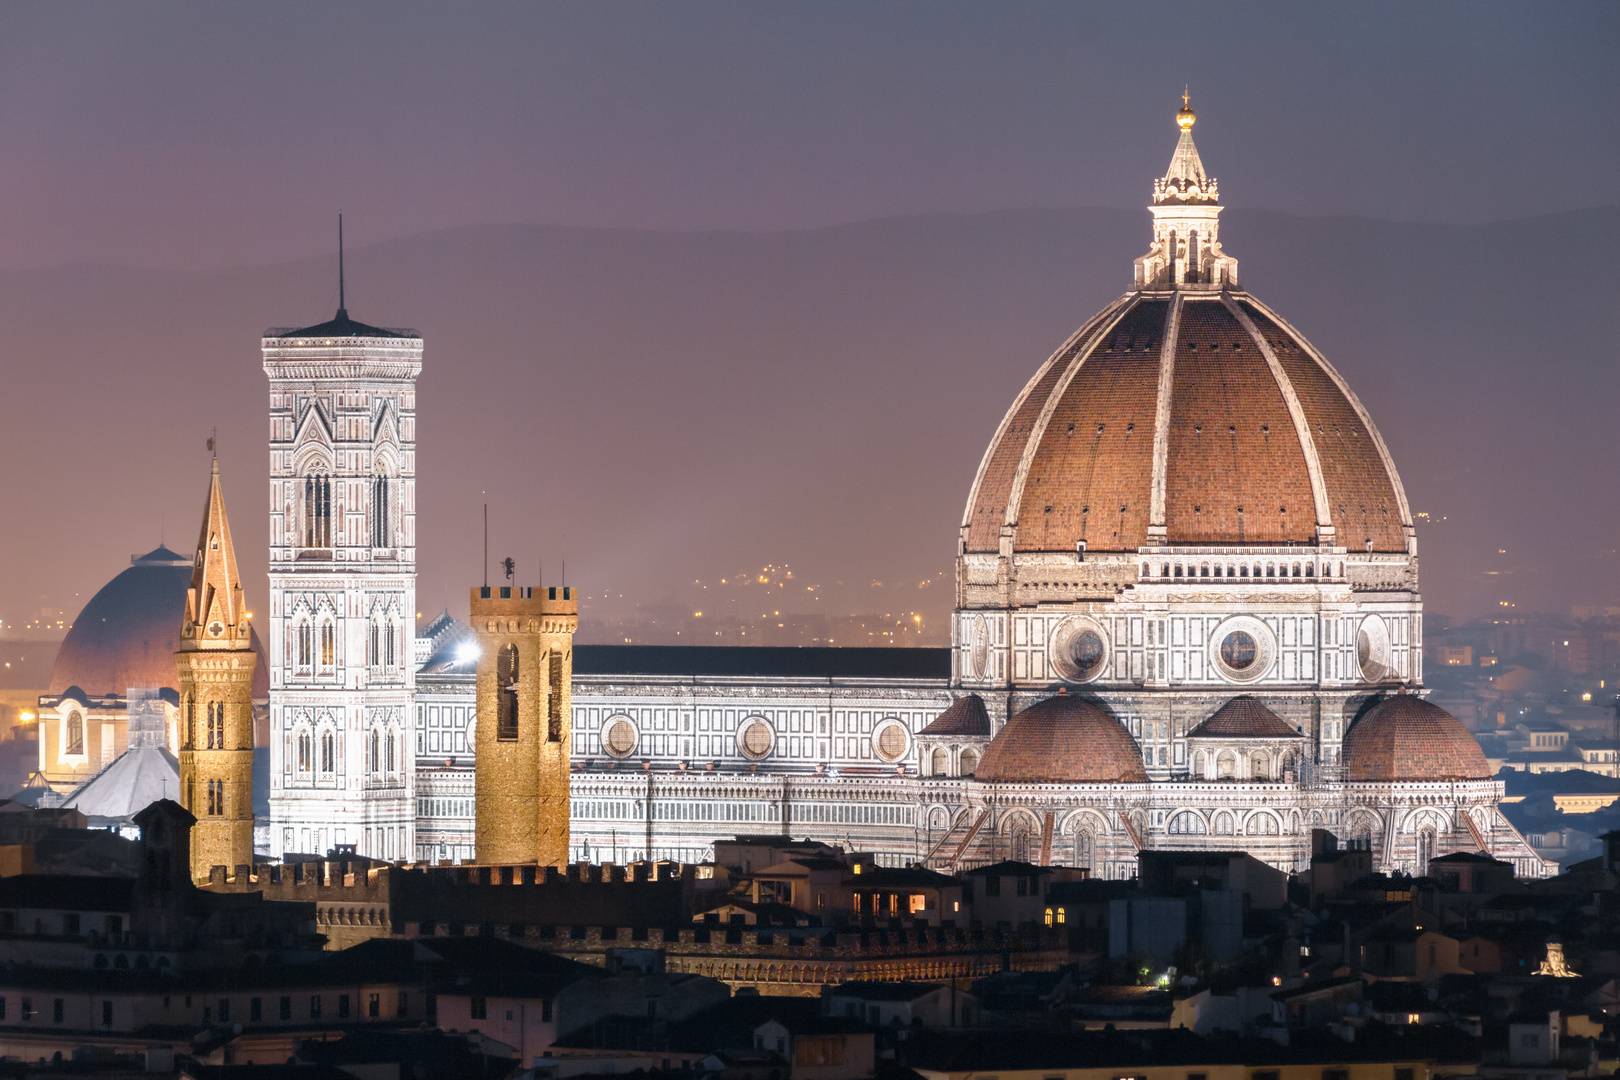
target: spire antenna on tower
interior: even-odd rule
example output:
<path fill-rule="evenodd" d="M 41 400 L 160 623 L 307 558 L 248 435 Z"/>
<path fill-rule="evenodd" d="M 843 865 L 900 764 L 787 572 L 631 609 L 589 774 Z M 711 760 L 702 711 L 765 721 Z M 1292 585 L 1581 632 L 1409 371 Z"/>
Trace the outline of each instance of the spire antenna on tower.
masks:
<path fill-rule="evenodd" d="M 1183 99 L 1184 107 L 1190 107 L 1190 84 L 1184 84 L 1184 90 Z"/>
<path fill-rule="evenodd" d="M 340 210 L 339 215 L 339 272 L 340 302 L 338 312 L 340 318 L 346 316 L 343 228 L 343 216 Z"/>

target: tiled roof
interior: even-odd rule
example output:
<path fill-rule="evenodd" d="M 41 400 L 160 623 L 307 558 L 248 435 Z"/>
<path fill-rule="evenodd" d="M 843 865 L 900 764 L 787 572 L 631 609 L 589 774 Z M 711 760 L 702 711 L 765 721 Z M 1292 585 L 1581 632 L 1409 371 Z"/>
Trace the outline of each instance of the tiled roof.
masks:
<path fill-rule="evenodd" d="M 414 329 L 377 327 L 350 319 L 345 309 L 339 309 L 334 318 L 321 323 L 299 328 L 278 327 L 266 331 L 265 337 L 280 338 L 326 338 L 349 337 L 384 338 L 417 338 L 421 335 Z"/>
<path fill-rule="evenodd" d="M 981 781 L 1079 783 L 1142 783 L 1148 780 L 1138 744 L 1120 722 L 1095 705 L 1077 696 L 1060 695 L 1041 701 L 1014 715 L 988 745 L 974 775 Z"/>
<path fill-rule="evenodd" d="M 951 657 L 949 648 L 666 646 L 615 645 L 578 645 L 574 647 L 574 675 L 696 675 L 744 677 L 767 676 L 831 678 L 898 678 L 947 680 L 950 676 Z"/>
<path fill-rule="evenodd" d="M 1253 696 L 1241 695 L 1229 701 L 1190 732 L 1188 738 L 1259 738 L 1263 739 L 1302 738 L 1301 734 Z"/>
<path fill-rule="evenodd" d="M 976 694 L 969 694 L 956 701 L 920 732 L 918 736 L 953 736 L 988 737 L 991 733 L 990 718 L 981 697 Z"/>
<path fill-rule="evenodd" d="M 1158 388 L 1172 303 L 1160 297 L 1136 292 L 1100 314 L 1038 372 L 1027 392 L 1008 412 L 975 482 L 964 519 L 967 552 L 998 552 L 1004 522 L 1016 523 L 1015 551 L 1073 551 L 1082 539 L 1090 551 L 1134 551 L 1147 541 L 1157 434 L 1163 434 L 1166 542 L 1172 545 L 1314 544 L 1318 513 L 1306 452 L 1288 397 L 1297 399 L 1308 438 L 1320 467 L 1329 518 L 1340 542 L 1353 550 L 1406 551 L 1400 483 L 1356 401 L 1300 337 L 1245 294 L 1186 294 L 1170 350 L 1170 398 L 1166 432 L 1156 432 Z M 1262 341 L 1278 363 L 1275 370 L 1260 346 Z M 1252 334 L 1233 309 L 1251 321 Z"/>
<path fill-rule="evenodd" d="M 1344 737 L 1343 756 L 1349 781 L 1389 781 L 1489 779 L 1492 773 L 1481 748 L 1461 722 L 1434 704 L 1409 694 L 1391 696 L 1372 708 L 1351 726 Z"/>

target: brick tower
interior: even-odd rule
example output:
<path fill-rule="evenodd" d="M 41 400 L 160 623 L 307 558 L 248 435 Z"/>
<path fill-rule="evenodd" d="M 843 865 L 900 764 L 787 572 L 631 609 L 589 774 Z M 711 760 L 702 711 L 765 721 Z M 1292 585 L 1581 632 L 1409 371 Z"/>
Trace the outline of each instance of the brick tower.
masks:
<path fill-rule="evenodd" d="M 212 866 L 240 867 L 253 862 L 252 760 L 253 754 L 253 715 L 252 686 L 256 655 L 223 500 L 216 457 L 213 464 L 203 524 L 195 555 L 176 660 L 181 703 L 179 771 L 183 804 L 197 819 L 190 845 L 192 878 L 206 881 Z"/>
<path fill-rule="evenodd" d="M 572 645 L 577 625 L 577 602 L 570 588 L 483 587 L 471 591 L 470 613 L 480 649 L 476 681 L 477 720 L 475 732 L 475 839 L 478 863 L 565 865 L 569 857 L 569 774 L 570 770 Z"/>

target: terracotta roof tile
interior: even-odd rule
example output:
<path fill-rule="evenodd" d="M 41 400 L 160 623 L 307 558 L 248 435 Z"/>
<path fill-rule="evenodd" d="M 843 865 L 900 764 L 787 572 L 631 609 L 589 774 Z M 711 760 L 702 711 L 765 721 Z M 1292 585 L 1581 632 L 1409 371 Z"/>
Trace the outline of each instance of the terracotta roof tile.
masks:
<path fill-rule="evenodd" d="M 1490 779 L 1490 767 L 1478 743 L 1461 722 L 1436 705 L 1415 696 L 1402 694 L 1390 697 L 1376 705 L 1353 724 L 1344 736 L 1343 756 L 1348 780 L 1366 782 L 1471 779 Z"/>
<path fill-rule="evenodd" d="M 1043 700 L 1014 715 L 988 745 L 975 773 L 980 781 L 1078 783 L 1145 783 L 1148 779 L 1138 744 L 1121 723 L 1097 706 L 1076 696 L 1061 695 Z"/>
<path fill-rule="evenodd" d="M 1301 734 L 1253 696 L 1241 695 L 1229 701 L 1190 732 L 1188 738 L 1303 738 Z"/>
<path fill-rule="evenodd" d="M 969 694 L 957 700 L 921 731 L 919 736 L 989 736 L 991 732 L 991 722 L 982 699 L 978 694 Z"/>

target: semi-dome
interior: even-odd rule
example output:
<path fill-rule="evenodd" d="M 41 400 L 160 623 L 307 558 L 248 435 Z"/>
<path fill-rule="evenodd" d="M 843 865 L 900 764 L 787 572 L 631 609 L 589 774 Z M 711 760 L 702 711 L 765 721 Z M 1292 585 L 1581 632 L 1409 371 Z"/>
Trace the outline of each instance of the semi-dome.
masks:
<path fill-rule="evenodd" d="M 191 560 L 161 545 L 157 549 L 132 559 L 132 564 L 100 589 L 81 610 L 63 641 L 52 671 L 49 693 L 57 696 L 76 686 L 88 695 L 123 695 L 132 687 L 178 687 L 174 655 L 179 645 L 186 597 L 192 573 Z M 252 641 L 260 659 L 255 671 L 254 698 L 268 697 L 268 670 L 256 632 Z"/>
<path fill-rule="evenodd" d="M 1145 783 L 1148 779 L 1138 744 L 1121 723 L 1094 704 L 1078 697 L 1059 695 L 1037 703 L 1011 717 L 986 748 L 975 774 L 980 781 L 1038 783 Z"/>
<path fill-rule="evenodd" d="M 1477 741 L 1459 720 L 1438 706 L 1419 697 L 1403 694 L 1389 697 L 1372 708 L 1351 726 L 1344 736 L 1343 757 L 1347 780 L 1369 782 L 1490 779 L 1490 766 Z"/>
<path fill-rule="evenodd" d="M 982 460 L 965 509 L 960 540 L 963 555 L 1056 552 L 1134 552 L 1145 546 L 1326 544 L 1360 552 L 1408 552 L 1413 525 L 1402 486 L 1382 438 L 1356 396 L 1327 360 L 1275 311 L 1237 287 L 1237 262 L 1220 248 L 1215 180 L 1205 174 L 1192 140 L 1189 108 L 1170 168 L 1154 185 L 1154 243 L 1136 265 L 1136 286 L 1081 327 L 1036 373 L 1008 410 Z"/>

